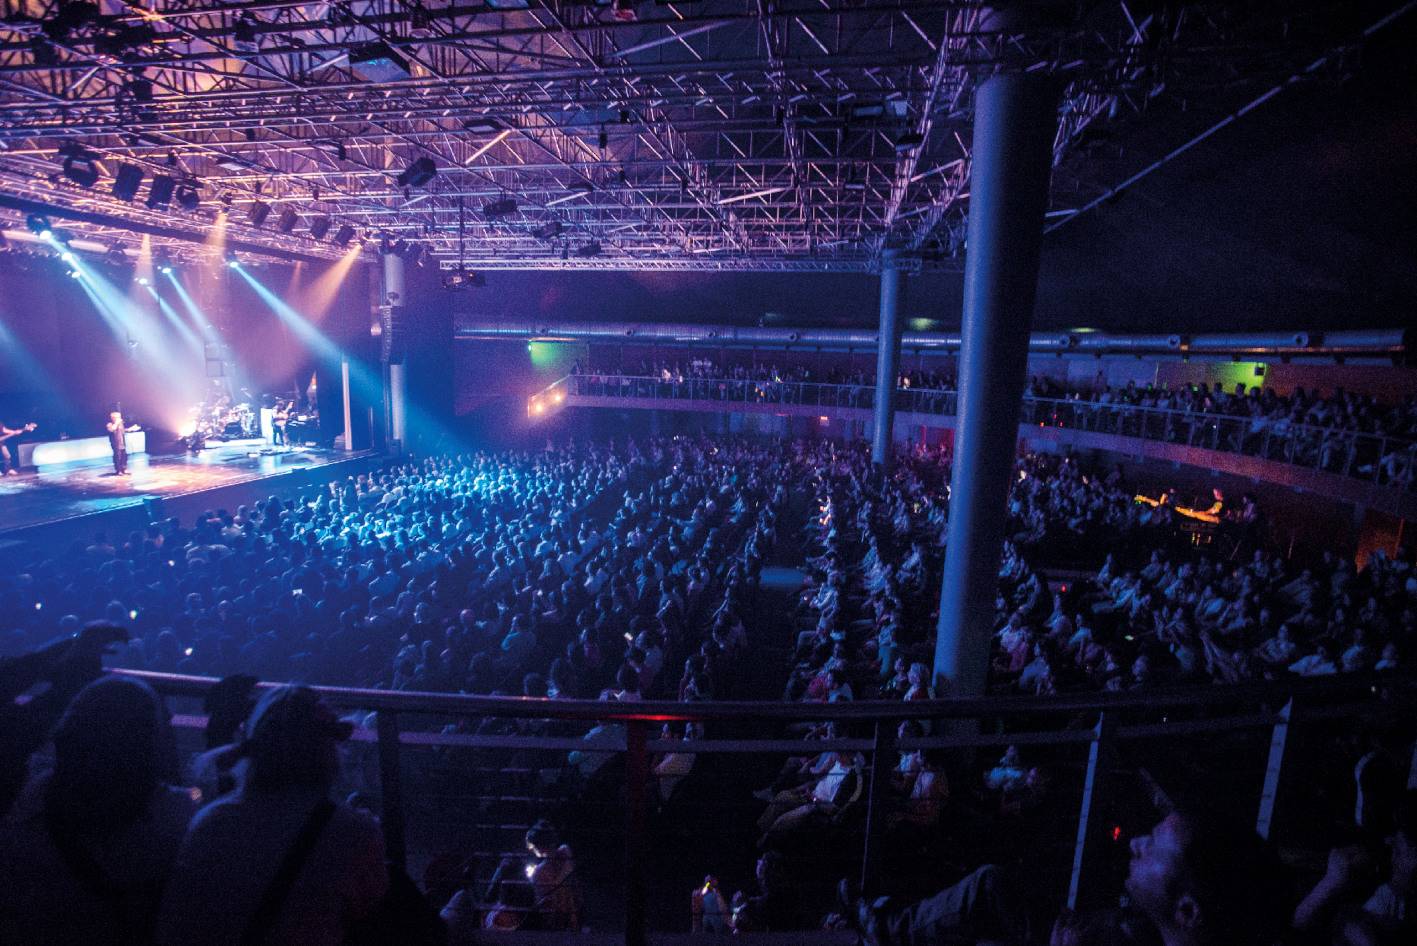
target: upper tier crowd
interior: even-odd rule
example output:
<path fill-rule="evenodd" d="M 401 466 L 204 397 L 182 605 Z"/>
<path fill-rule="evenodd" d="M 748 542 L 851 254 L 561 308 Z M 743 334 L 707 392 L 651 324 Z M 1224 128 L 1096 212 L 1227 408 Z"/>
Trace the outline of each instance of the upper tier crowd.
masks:
<path fill-rule="evenodd" d="M 1417 395 L 1392 404 L 1338 389 L 1327 395 L 1300 387 L 1284 396 L 1269 388 L 1238 383 L 1228 390 L 1218 382 L 1172 386 L 1130 381 L 1121 386 L 1110 385 L 1101 372 L 1090 383 L 1066 383 L 1043 375 L 1029 378 L 1024 397 L 1036 400 L 1028 419 L 1065 426 L 1080 426 L 1176 442 L 1193 442 L 1231 451 L 1286 460 L 1412 488 L 1417 477 Z M 620 376 L 653 380 L 657 397 L 707 397 L 715 400 L 822 404 L 863 408 L 874 403 L 874 372 L 836 367 L 817 371 L 805 365 L 723 364 L 700 357 L 687 362 L 646 361 L 633 366 L 575 365 L 572 373 L 592 379 Z M 953 413 L 957 378 L 950 372 L 916 367 L 902 369 L 897 388 L 912 400 L 899 406 L 932 413 Z M 1128 414 L 1128 409 L 1175 412 L 1146 425 Z M 1047 402 L 1068 402 L 1062 415 Z M 1227 421 L 1222 429 L 1210 430 L 1209 421 Z M 1380 439 L 1360 443 L 1358 434 Z"/>
<path fill-rule="evenodd" d="M 140 669 L 404 689 L 516 694 L 534 698 L 717 699 L 741 696 L 744 662 L 761 656 L 758 582 L 768 555 L 786 555 L 806 573 L 784 671 L 786 698 L 827 702 L 876 697 L 914 701 L 935 695 L 929 667 L 948 513 L 949 456 L 917 445 L 883 475 L 858 443 L 668 439 L 399 462 L 300 497 L 205 513 L 190 528 L 172 519 L 125 536 L 72 544 L 0 579 L 4 753 L 0 928 L 34 930 L 31 942 L 109 941 L 116 922 L 131 942 L 251 942 L 252 926 L 303 931 L 306 944 L 341 942 L 357 921 L 375 922 L 399 881 L 384 874 L 378 830 L 354 805 L 321 806 L 337 771 L 334 748 L 351 730 L 306 689 L 287 688 L 211 716 L 230 725 L 208 738 L 214 752 L 185 769 L 177 763 L 160 703 L 142 683 L 109 677 L 90 684 L 105 648 L 109 664 Z M 1002 692 L 1050 693 L 1403 668 L 1417 639 L 1417 574 L 1411 549 L 1373 556 L 1361 571 L 1333 553 L 1282 555 L 1265 545 L 1259 512 L 1247 501 L 1223 524 L 1227 541 L 1195 546 L 1171 504 L 1138 504 L 1119 471 L 1094 470 L 1065 455 L 1020 457 L 1001 575 L 990 686 Z M 760 827 L 770 852 L 811 827 L 861 785 L 857 758 L 808 754 L 774 782 Z M 533 898 L 525 907 L 543 928 L 576 929 L 580 920 L 570 852 L 548 825 L 527 834 Z M 948 792 L 935 757 L 902 758 L 896 826 L 908 831 L 938 821 Z M 569 779 L 593 785 L 619 739 L 614 723 L 593 727 L 565 762 Z M 283 857 L 309 832 L 316 884 L 268 906 Z M 782 928 L 768 878 L 746 901 L 746 928 Z M 664 798 L 694 765 L 692 755 L 669 753 L 654 768 Z M 166 786 L 193 783 L 220 796 L 194 815 L 193 794 Z M 1050 581 L 1054 568 L 1091 571 L 1086 580 Z"/>

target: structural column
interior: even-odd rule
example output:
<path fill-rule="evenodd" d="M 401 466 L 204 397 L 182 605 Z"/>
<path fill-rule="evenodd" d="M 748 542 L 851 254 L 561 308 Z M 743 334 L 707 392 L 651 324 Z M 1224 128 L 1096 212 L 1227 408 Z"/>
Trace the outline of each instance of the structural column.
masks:
<path fill-rule="evenodd" d="M 901 330 L 899 316 L 899 298 L 900 275 L 898 255 L 895 250 L 884 250 L 882 256 L 878 344 L 872 453 L 872 464 L 885 467 L 890 463 L 895 390 L 898 376 L 901 341 Z"/>
<path fill-rule="evenodd" d="M 382 257 L 382 306 L 389 314 L 384 320 L 381 350 L 385 373 L 385 409 L 387 437 L 406 449 L 407 403 L 407 377 L 404 339 L 399 337 L 404 330 L 402 313 L 407 302 L 404 257 L 387 252 Z"/>
<path fill-rule="evenodd" d="M 976 95 L 960 359 L 958 424 L 955 434 L 947 540 L 934 667 L 941 696 L 975 696 L 985 692 L 1008 493 L 1013 475 L 1022 392 L 1026 381 L 1028 347 L 1056 121 L 1056 90 L 1046 77 L 1003 73 L 984 81 Z"/>

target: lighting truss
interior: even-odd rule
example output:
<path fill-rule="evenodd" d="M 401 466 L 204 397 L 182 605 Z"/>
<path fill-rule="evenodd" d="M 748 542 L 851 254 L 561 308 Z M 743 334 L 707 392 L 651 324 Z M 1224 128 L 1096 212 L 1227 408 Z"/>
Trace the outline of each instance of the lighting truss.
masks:
<path fill-rule="evenodd" d="M 55 36 L 43 30 L 58 0 L 36 0 L 30 18 L 0 22 L 0 196 L 46 205 L 75 232 L 102 236 L 115 221 L 201 233 L 215 217 L 212 199 L 190 212 L 115 199 L 110 174 L 121 164 L 195 180 L 230 207 L 228 236 L 276 254 L 336 259 L 344 250 L 299 228 L 289 235 L 246 225 L 253 202 L 414 243 L 443 259 L 457 252 L 457 208 L 515 196 L 519 210 L 506 218 L 470 220 L 465 253 L 479 268 L 869 270 L 889 244 L 955 264 L 968 196 L 973 92 L 980 78 L 1001 67 L 1048 73 L 1062 86 L 1055 152 L 1055 210 L 1064 211 L 1106 187 L 1087 178 L 1088 143 L 1169 111 L 1275 80 L 1367 26 L 1345 4 L 1182 2 L 1135 12 L 1125 3 L 1059 5 L 1050 20 L 1004 26 L 978 3 L 920 0 L 714 0 L 638 3 L 632 20 L 617 17 L 613 6 L 574 0 L 530 0 L 524 5 L 395 0 L 317 5 L 289 0 L 229 5 L 213 0 L 117 0 L 116 13 Z M 78 145 L 101 156 L 105 176 L 93 190 L 81 189 L 60 175 L 59 149 Z M 572 246 L 600 243 L 600 257 L 562 260 L 535 233 L 555 219 Z M 425 157 L 439 174 L 415 194 L 397 186 L 398 174 Z M 375 45 L 395 53 L 377 68 L 349 54 Z M 182 238 L 153 237 L 177 252 Z"/>

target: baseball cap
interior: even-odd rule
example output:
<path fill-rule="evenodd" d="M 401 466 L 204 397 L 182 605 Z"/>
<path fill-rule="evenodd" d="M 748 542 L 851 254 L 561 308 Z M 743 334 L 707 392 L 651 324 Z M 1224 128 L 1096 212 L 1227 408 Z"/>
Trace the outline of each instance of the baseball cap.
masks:
<path fill-rule="evenodd" d="M 353 733 L 353 724 L 339 718 L 314 690 L 306 686 L 290 684 L 270 690 L 259 701 L 245 724 L 246 746 L 249 752 L 256 753 L 279 747 L 314 746 L 323 741 L 344 741 Z"/>

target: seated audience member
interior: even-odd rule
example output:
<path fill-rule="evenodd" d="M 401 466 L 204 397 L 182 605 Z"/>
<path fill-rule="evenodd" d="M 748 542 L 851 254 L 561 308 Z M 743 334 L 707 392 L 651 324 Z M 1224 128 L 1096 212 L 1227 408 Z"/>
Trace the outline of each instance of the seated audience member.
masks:
<path fill-rule="evenodd" d="M 1385 946 L 1417 942 L 1417 789 L 1408 789 L 1394 814 L 1392 830 L 1386 839 L 1389 861 L 1384 881 L 1372 857 L 1359 846 L 1336 848 L 1330 852 L 1326 873 L 1294 911 L 1294 929 L 1345 946 Z"/>
<path fill-rule="evenodd" d="M 1132 840 L 1130 865 L 1124 887 L 1130 905 L 1122 910 L 1060 915 L 1046 941 L 1052 946 L 1267 946 L 1277 943 L 1287 923 L 1277 864 L 1257 836 L 1232 824 L 1228 818 L 1179 811 L 1167 816 L 1147 835 Z M 912 904 L 897 904 L 889 898 L 846 903 L 868 943 L 883 946 L 933 946 L 950 943 L 1026 944 L 1045 941 L 1030 922 L 1031 887 L 1013 871 L 987 864 L 933 896 Z M 851 901 L 843 883 L 843 899 Z"/>
<path fill-rule="evenodd" d="M 54 770 L 31 781 L 0 833 L 0 940 L 12 944 L 142 943 L 150 940 L 162 893 L 195 806 L 187 792 L 163 783 L 175 764 L 167 722 L 158 698 L 146 684 L 121 677 L 95 681 L 79 692 L 65 712 L 54 735 Z"/>
<path fill-rule="evenodd" d="M 338 743 L 349 737 L 352 727 L 341 720 L 308 688 L 289 685 L 265 693 L 245 725 L 245 736 L 235 751 L 248 762 L 240 788 L 204 807 L 192 821 L 163 903 L 157 939 L 160 944 L 287 943 L 313 946 L 342 944 L 360 922 L 373 914 L 390 884 L 380 831 L 373 819 L 329 799 L 339 768 Z"/>
<path fill-rule="evenodd" d="M 732 902 L 732 926 L 735 931 L 752 932 L 787 932 L 801 929 L 804 923 L 800 900 L 787 875 L 785 858 L 779 852 L 767 851 L 760 856 L 755 865 L 756 894 L 739 891 L 735 893 Z"/>
<path fill-rule="evenodd" d="M 456 938 L 466 939 L 476 930 L 520 930 L 576 932 L 580 930 L 581 892 L 570 847 L 561 843 L 553 824 L 540 818 L 525 834 L 525 844 L 531 859 L 514 856 L 503 857 L 487 884 L 479 903 L 476 894 L 465 888 L 455 893 L 440 913 Z"/>
<path fill-rule="evenodd" d="M 893 810 L 887 814 L 887 827 L 917 829 L 930 828 L 937 824 L 949 799 L 949 786 L 942 753 L 938 750 L 916 750 L 903 754 L 896 773 L 896 787 L 899 792 Z"/>
<path fill-rule="evenodd" d="M 782 792 L 775 796 L 757 823 L 763 834 L 759 841 L 759 848 L 773 847 L 785 841 L 792 834 L 804 828 L 820 827 L 839 822 L 850 807 L 863 796 L 865 758 L 859 753 L 838 753 L 831 753 L 832 761 L 827 771 L 808 786 Z"/>
<path fill-rule="evenodd" d="M 693 769 L 697 757 L 695 753 L 671 751 L 655 759 L 651 768 L 651 773 L 657 784 L 659 800 L 661 804 L 669 801 L 678 785 Z M 683 739 L 687 741 L 700 738 L 699 725 L 693 722 L 684 723 Z M 667 723 L 663 728 L 660 738 L 668 740 L 675 738 L 673 730 Z"/>
<path fill-rule="evenodd" d="M 532 913 L 527 919 L 533 929 L 560 931 L 579 931 L 581 912 L 579 881 L 575 875 L 575 864 L 570 847 L 560 842 L 559 835 L 549 821 L 541 818 L 526 833 L 526 845 L 534 860 L 528 867 L 527 876 L 530 881 L 534 898 Z"/>

